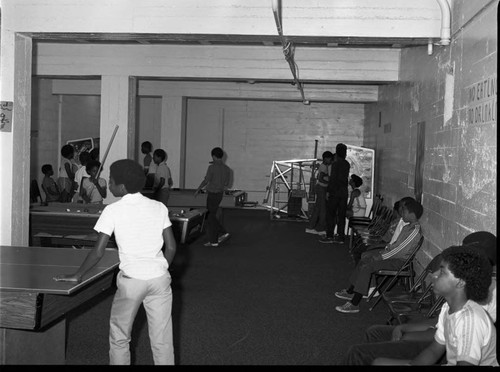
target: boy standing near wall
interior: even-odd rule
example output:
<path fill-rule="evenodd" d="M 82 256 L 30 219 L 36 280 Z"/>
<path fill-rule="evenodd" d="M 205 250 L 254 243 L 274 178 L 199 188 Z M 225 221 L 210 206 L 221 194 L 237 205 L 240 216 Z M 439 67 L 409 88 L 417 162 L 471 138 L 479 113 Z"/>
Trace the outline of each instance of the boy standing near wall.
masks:
<path fill-rule="evenodd" d="M 319 167 L 318 172 L 317 181 L 315 185 L 315 190 L 316 200 L 314 205 L 314 209 L 309 221 L 309 228 L 306 228 L 305 232 L 307 233 L 323 235 L 326 234 L 326 191 L 334 155 L 329 151 L 325 151 L 322 155 L 323 160 Z"/>
<path fill-rule="evenodd" d="M 347 146 L 340 142 L 336 147 L 335 160 L 332 164 L 331 171 L 327 188 L 327 197 L 326 220 L 327 224 L 326 235 L 318 240 L 322 243 L 345 243 L 345 224 L 347 205 L 349 196 L 348 191 L 348 182 L 350 166 L 346 159 L 347 153 Z M 337 225 L 337 239 L 334 240 L 334 235 L 335 225 Z"/>

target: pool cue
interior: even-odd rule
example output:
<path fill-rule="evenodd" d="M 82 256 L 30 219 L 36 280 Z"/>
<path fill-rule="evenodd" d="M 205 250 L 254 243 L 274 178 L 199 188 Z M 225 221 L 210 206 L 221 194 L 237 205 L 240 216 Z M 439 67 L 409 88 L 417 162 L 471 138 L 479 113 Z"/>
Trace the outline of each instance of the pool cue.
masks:
<path fill-rule="evenodd" d="M 103 159 L 100 164 L 97 174 L 96 178 L 99 179 L 99 176 L 102 169 L 102 167 L 105 161 L 114 138 L 119 127 L 120 126 L 116 125 L 105 153 Z"/>

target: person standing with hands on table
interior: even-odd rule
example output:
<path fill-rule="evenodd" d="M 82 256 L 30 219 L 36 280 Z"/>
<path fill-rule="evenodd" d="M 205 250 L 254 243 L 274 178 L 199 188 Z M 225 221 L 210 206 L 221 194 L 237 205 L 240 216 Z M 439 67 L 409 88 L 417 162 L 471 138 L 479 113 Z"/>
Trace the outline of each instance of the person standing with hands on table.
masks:
<path fill-rule="evenodd" d="M 223 157 L 224 153 L 223 149 L 219 147 L 212 148 L 211 155 L 213 160 L 208 167 L 205 177 L 197 189 L 194 193 L 195 198 L 199 194 L 204 187 L 206 187 L 207 194 L 208 228 L 207 226 L 209 241 L 204 245 L 216 247 L 219 245 L 219 234 L 222 241 L 230 237 L 229 235 L 217 217 L 217 212 L 225 191 L 229 187 L 230 177 L 230 169 L 223 161 Z"/>
<path fill-rule="evenodd" d="M 130 343 L 132 326 L 139 307 L 143 304 L 147 315 L 150 341 L 155 364 L 174 365 L 174 353 L 172 325 L 172 300 L 171 277 L 168 270 L 174 258 L 177 248 L 167 207 L 163 203 L 147 198 L 140 193 L 145 183 L 145 175 L 142 166 L 133 160 L 123 159 L 114 162 L 110 167 L 109 188 L 113 195 L 122 199 L 106 206 L 93 229 L 99 234 L 96 243 L 78 270 L 74 274 L 60 275 L 53 278 L 57 281 L 79 282 L 86 273 L 98 263 L 103 256 L 109 239 L 114 232 L 120 261 L 116 282 L 118 287 L 111 306 L 109 344 L 110 365 L 130 364 Z"/>

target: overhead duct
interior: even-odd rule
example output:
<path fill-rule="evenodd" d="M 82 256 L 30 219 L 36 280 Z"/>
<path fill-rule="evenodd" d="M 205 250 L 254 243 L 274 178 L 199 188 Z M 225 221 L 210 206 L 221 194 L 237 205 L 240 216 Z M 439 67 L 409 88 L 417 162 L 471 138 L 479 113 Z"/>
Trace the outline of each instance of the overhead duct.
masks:
<path fill-rule="evenodd" d="M 281 0 L 273 0 L 272 3 L 273 12 L 278 32 L 282 45 L 285 59 L 289 65 L 291 71 L 294 79 L 294 83 L 301 92 L 302 100 L 303 104 L 309 105 L 310 103 L 305 97 L 302 84 L 299 79 L 299 70 L 297 65 L 294 59 L 294 53 L 295 49 L 291 41 L 286 40 L 283 35 L 283 31 L 281 19 Z"/>
<path fill-rule="evenodd" d="M 439 45 L 449 45 L 451 40 L 451 11 L 450 6 L 447 0 L 437 0 L 441 10 L 441 39 Z"/>

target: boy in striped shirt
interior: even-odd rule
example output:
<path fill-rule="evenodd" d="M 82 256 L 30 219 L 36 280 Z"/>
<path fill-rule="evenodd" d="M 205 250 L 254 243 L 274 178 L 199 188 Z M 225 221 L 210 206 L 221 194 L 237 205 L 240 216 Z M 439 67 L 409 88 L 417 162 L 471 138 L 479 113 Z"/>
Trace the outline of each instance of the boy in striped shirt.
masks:
<path fill-rule="evenodd" d="M 359 313 L 359 303 L 363 297 L 369 295 L 369 289 L 372 273 L 381 269 L 390 270 L 395 270 L 399 269 L 418 243 L 422 235 L 419 220 L 423 213 L 423 208 L 421 204 L 415 200 L 411 200 L 404 203 L 402 210 L 402 219 L 407 223 L 403 228 L 396 241 L 379 250 L 371 250 L 363 253 L 360 260 L 353 271 L 350 277 L 350 287 L 335 293 L 337 298 L 348 300 L 344 305 L 336 307 L 336 310 L 343 313 Z"/>

